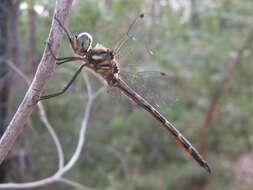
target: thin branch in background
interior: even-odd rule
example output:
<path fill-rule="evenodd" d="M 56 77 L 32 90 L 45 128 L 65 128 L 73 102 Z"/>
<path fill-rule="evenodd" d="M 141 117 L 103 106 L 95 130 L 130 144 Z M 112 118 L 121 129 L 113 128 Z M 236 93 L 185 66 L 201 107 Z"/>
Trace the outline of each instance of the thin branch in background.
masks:
<path fill-rule="evenodd" d="M 59 169 L 62 169 L 64 165 L 64 156 L 62 146 L 52 126 L 48 120 L 43 104 L 40 101 L 38 104 L 40 118 L 43 123 L 49 132 L 53 140 L 57 150 L 58 156 L 59 161 L 58 166 Z"/>
<path fill-rule="evenodd" d="M 252 47 L 253 43 L 253 28 L 252 28 L 249 33 L 249 34 L 244 43 L 238 51 L 237 50 L 236 57 L 228 64 L 227 71 L 227 72 L 223 79 L 218 86 L 216 91 L 211 101 L 205 116 L 202 127 L 199 134 L 198 145 L 199 149 L 202 154 L 206 153 L 208 148 L 207 135 L 207 131 L 210 127 L 213 120 L 214 115 L 216 111 L 219 101 L 222 97 L 226 91 L 231 78 L 235 72 L 237 68 L 241 62 L 243 58 L 244 51 Z"/>
<path fill-rule="evenodd" d="M 56 147 L 58 155 L 59 165 L 58 167 L 61 168 L 64 166 L 64 158 L 62 146 L 60 142 L 58 137 L 53 129 L 53 128 L 49 121 L 44 108 L 43 104 L 40 101 L 37 106 L 38 106 L 39 113 L 40 119 L 46 128 L 49 132 Z M 30 85 L 31 81 L 23 72 L 10 61 L 7 61 L 8 66 L 16 72 L 25 82 L 28 86 Z"/>
<path fill-rule="evenodd" d="M 86 85 L 88 96 L 91 96 L 92 92 L 91 85 L 89 81 L 88 76 L 87 74 L 84 74 L 82 75 L 83 77 Z"/>
<path fill-rule="evenodd" d="M 66 165 L 64 167 L 61 172 L 62 174 L 60 175 L 62 175 L 71 169 L 76 162 L 80 156 L 85 141 L 86 131 L 88 124 L 89 116 L 90 118 L 92 104 L 93 104 L 95 99 L 97 98 L 99 94 L 101 94 L 104 89 L 104 87 L 102 87 L 95 92 L 93 94 L 90 82 L 88 77 L 85 77 L 85 82 L 87 87 L 89 87 L 86 89 L 89 89 L 88 96 L 88 101 L 86 105 L 86 110 L 82 121 L 81 128 L 79 133 L 79 137 L 78 144 L 75 150 L 73 155 Z"/>
<path fill-rule="evenodd" d="M 85 76 L 85 84 L 87 88 L 88 92 L 88 100 L 85 113 L 82 122 L 79 135 L 78 143 L 76 148 L 72 156 L 64 167 L 64 162 L 63 158 L 64 158 L 62 147 L 59 140 L 47 118 L 43 105 L 40 101 L 38 104 L 38 106 L 40 113 L 40 117 L 44 125 L 45 125 L 53 139 L 56 146 L 58 152 L 59 162 L 59 167 L 57 171 L 53 175 L 43 179 L 31 182 L 25 183 L 10 183 L 0 184 L 0 189 L 23 189 L 34 188 L 43 186 L 59 181 L 78 188 L 83 189 L 91 189 L 73 181 L 63 178 L 62 176 L 71 169 L 72 169 L 75 164 L 79 158 L 82 150 L 84 146 L 87 126 L 88 126 L 88 122 L 91 112 L 92 105 L 94 101 L 97 97 L 104 89 L 104 87 L 102 87 L 94 93 L 93 92 L 88 76 Z M 25 80 L 28 85 L 30 81 L 29 78 L 19 69 L 15 65 L 8 61 L 8 65 L 15 71 Z"/>
<path fill-rule="evenodd" d="M 16 66 L 10 61 L 7 61 L 8 66 L 13 70 L 24 80 L 27 85 L 30 85 L 31 81 L 24 73 L 25 72 L 23 72 Z"/>
<path fill-rule="evenodd" d="M 38 106 L 39 114 L 40 118 L 42 122 L 49 132 L 52 138 L 57 150 L 59 162 L 59 166 L 57 167 L 62 168 L 64 165 L 64 159 L 63 150 L 60 142 L 59 139 L 54 131 L 52 126 L 48 120 L 43 104 L 40 102 L 36 105 Z M 29 86 L 31 82 L 31 80 L 18 68 L 10 61 L 7 62 L 7 63 L 9 67 L 15 71 L 26 83 Z"/>

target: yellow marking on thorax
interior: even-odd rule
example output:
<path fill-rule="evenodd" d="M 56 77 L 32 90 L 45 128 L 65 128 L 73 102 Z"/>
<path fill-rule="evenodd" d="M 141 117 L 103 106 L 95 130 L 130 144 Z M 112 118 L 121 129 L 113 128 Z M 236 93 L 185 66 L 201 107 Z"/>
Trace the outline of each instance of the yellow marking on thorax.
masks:
<path fill-rule="evenodd" d="M 104 51 L 108 51 L 109 49 L 110 48 L 100 47 L 96 47 L 92 49 L 96 52 Z"/>

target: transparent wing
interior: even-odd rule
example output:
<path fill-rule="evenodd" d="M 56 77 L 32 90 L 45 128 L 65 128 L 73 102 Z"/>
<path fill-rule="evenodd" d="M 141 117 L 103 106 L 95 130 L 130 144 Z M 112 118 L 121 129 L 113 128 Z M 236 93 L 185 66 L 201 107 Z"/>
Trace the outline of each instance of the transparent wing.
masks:
<path fill-rule="evenodd" d="M 158 71 L 143 71 L 134 74 L 132 73 L 126 73 L 126 72 L 121 74 L 122 79 L 138 93 L 148 101 L 154 106 L 159 109 L 159 108 L 164 107 L 164 108 L 170 106 L 175 103 L 179 101 L 180 97 L 182 94 L 182 86 L 180 85 L 180 81 L 166 73 Z"/>
<path fill-rule="evenodd" d="M 135 25 L 129 31 L 128 36 L 128 40 L 121 48 L 119 52 L 120 53 L 115 56 L 118 61 L 121 69 L 120 74 L 121 78 L 134 90 L 142 96 L 154 106 L 158 109 L 162 110 L 166 109 L 177 102 L 179 102 L 180 97 L 182 94 L 182 90 L 180 82 L 177 78 L 172 75 L 167 74 L 163 72 L 157 71 L 153 71 L 153 68 L 157 69 L 162 67 L 158 65 L 158 55 L 156 55 L 156 37 L 154 28 L 157 24 L 156 17 L 149 14 L 145 14 L 144 18 L 137 21 Z M 126 105 L 126 98 L 116 89 L 110 89 L 109 92 L 112 97 L 113 102 L 124 102 Z M 142 70 L 142 72 L 138 71 Z"/>
<path fill-rule="evenodd" d="M 179 104 L 180 102 L 180 98 L 183 94 L 183 88 L 180 81 L 174 77 L 173 77 L 168 74 L 158 71 L 144 71 L 142 72 L 133 73 L 125 72 L 121 72 L 120 76 L 127 84 L 141 96 L 143 97 L 150 103 L 158 110 L 162 113 L 168 114 L 168 109 Z M 130 104 L 135 105 L 133 102 L 128 100 L 119 90 L 113 88 L 108 90 L 114 104 L 118 105 L 121 104 L 121 106 L 130 108 L 130 106 L 125 106 Z"/>
<path fill-rule="evenodd" d="M 119 60 L 121 68 L 125 69 L 126 68 L 130 68 L 131 72 L 133 71 L 137 71 L 136 66 L 140 67 L 150 65 L 154 65 L 153 58 L 156 57 L 156 40 L 157 36 L 155 35 L 154 26 L 156 29 L 156 17 L 146 13 L 142 19 L 137 19 L 134 25 L 130 25 L 132 29 L 128 31 L 129 28 L 125 27 L 125 35 L 127 30 L 128 32 L 127 39 L 128 39 L 121 47 L 119 52 L 116 56 L 117 60 Z"/>

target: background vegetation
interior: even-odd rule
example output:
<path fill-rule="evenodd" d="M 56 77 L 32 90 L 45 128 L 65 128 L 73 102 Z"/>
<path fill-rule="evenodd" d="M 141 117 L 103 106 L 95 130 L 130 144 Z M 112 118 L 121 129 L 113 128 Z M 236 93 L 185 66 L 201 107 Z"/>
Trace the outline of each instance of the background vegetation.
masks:
<path fill-rule="evenodd" d="M 132 38 L 122 49 L 119 56 L 122 72 L 129 84 L 158 107 L 158 108 L 204 155 L 213 170 L 210 176 L 202 169 L 175 143 L 173 138 L 147 113 L 134 104 L 129 103 L 128 99 L 111 89 L 107 89 L 96 100 L 89 123 L 85 147 L 77 165 L 65 176 L 93 189 L 131 189 L 135 190 L 154 189 L 225 190 L 249 190 L 253 188 L 252 180 L 253 160 L 252 146 L 253 142 L 252 114 L 253 110 L 252 60 L 253 56 L 252 48 L 253 34 L 252 30 L 253 16 L 253 0 L 217 0 L 147 0 L 143 1 L 131 0 L 76 0 L 71 11 L 68 27 L 71 32 L 85 31 L 91 33 L 96 43 L 101 43 L 108 47 L 112 47 L 116 39 L 125 32 L 131 22 L 141 11 L 146 15 L 131 31 Z M 26 74 L 32 78 L 42 54 L 51 23 L 54 5 L 53 1 L 41 0 L 19 1 L 12 0 L 9 8 L 11 13 L 8 18 L 8 45 L 9 59 Z M 28 182 L 48 176 L 57 169 L 57 156 L 53 143 L 38 117 L 35 113 L 5 164 L 5 175 L 1 181 Z M 63 96 L 44 102 L 48 116 L 63 145 L 67 160 L 71 155 L 77 142 L 79 129 L 86 103 L 85 85 L 81 76 L 68 93 Z M 26 84 L 10 69 L 8 73 L 9 85 L 7 124 L 27 90 Z M 47 87 L 45 94 L 62 89 L 79 65 L 74 63 L 55 68 L 55 73 Z M 66 38 L 59 54 L 63 56 L 73 55 Z M 39 189 L 75 189 L 69 186 L 56 183 Z M 93 83 L 96 89 L 103 84 L 94 78 Z M 167 76 L 159 76 L 159 71 L 165 72 Z M 89 72 L 84 72 L 92 77 Z"/>

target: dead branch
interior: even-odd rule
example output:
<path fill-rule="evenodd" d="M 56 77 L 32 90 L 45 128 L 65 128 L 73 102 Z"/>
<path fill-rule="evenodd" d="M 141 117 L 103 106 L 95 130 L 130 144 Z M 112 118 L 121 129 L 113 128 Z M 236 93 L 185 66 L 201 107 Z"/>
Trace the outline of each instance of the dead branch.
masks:
<path fill-rule="evenodd" d="M 39 65 L 33 80 L 24 98 L 15 114 L 9 124 L 5 132 L 0 141 L 0 164 L 4 160 L 6 156 L 16 141 L 17 138 L 23 130 L 25 125 L 29 119 L 30 116 L 36 106 L 38 98 L 42 92 L 53 72 L 54 64 L 54 60 L 49 51 L 47 47 L 46 47 Z M 69 13 L 73 0 L 57 0 L 55 5 L 55 9 L 54 14 L 63 23 L 65 23 Z M 60 42 L 63 36 L 63 32 L 57 23 L 53 19 L 49 35 L 48 40 L 51 44 L 53 51 L 55 52 L 59 49 Z"/>
<path fill-rule="evenodd" d="M 75 150 L 72 156 L 68 162 L 64 166 L 63 154 L 62 150 L 61 145 L 58 138 L 54 132 L 52 127 L 47 118 L 43 107 L 41 103 L 39 103 L 39 110 L 43 112 L 40 114 L 43 122 L 47 128 L 55 143 L 58 151 L 59 163 L 59 167 L 57 171 L 52 175 L 43 179 L 31 182 L 23 183 L 8 183 L 0 184 L 0 189 L 23 189 L 34 188 L 44 186 L 56 182 L 60 182 L 76 187 L 80 189 L 91 189 L 69 179 L 64 178 L 63 175 L 71 169 L 72 169 L 75 164 L 79 158 L 85 142 L 85 137 L 89 119 L 91 112 L 92 105 L 95 99 L 104 89 L 103 87 L 95 92 L 93 92 L 88 76 L 84 76 L 87 89 L 88 99 L 85 112 L 80 130 L 78 142 Z M 29 79 L 25 76 L 23 72 L 13 65 L 10 65 L 22 78 L 29 82 Z"/>
<path fill-rule="evenodd" d="M 57 150 L 59 162 L 59 169 L 63 167 L 64 165 L 64 158 L 62 146 L 57 135 L 56 134 L 52 126 L 49 121 L 47 116 L 43 105 L 42 102 L 39 102 L 37 105 L 38 107 L 40 119 L 48 131 L 52 138 Z M 11 62 L 9 60 L 7 63 L 9 67 L 15 71 L 25 82 L 28 86 L 29 86 L 31 82 L 29 78 L 17 67 Z"/>
<path fill-rule="evenodd" d="M 54 130 L 47 117 L 43 104 L 40 102 L 36 105 L 38 106 L 40 119 L 44 125 L 47 129 L 53 140 L 57 150 L 59 162 L 59 168 L 62 168 L 64 164 L 64 159 L 63 150 L 59 139 Z M 10 61 L 7 62 L 7 63 L 9 67 L 15 71 L 25 82 L 28 86 L 30 85 L 31 81 L 25 74 L 24 72 L 23 72 Z"/>

